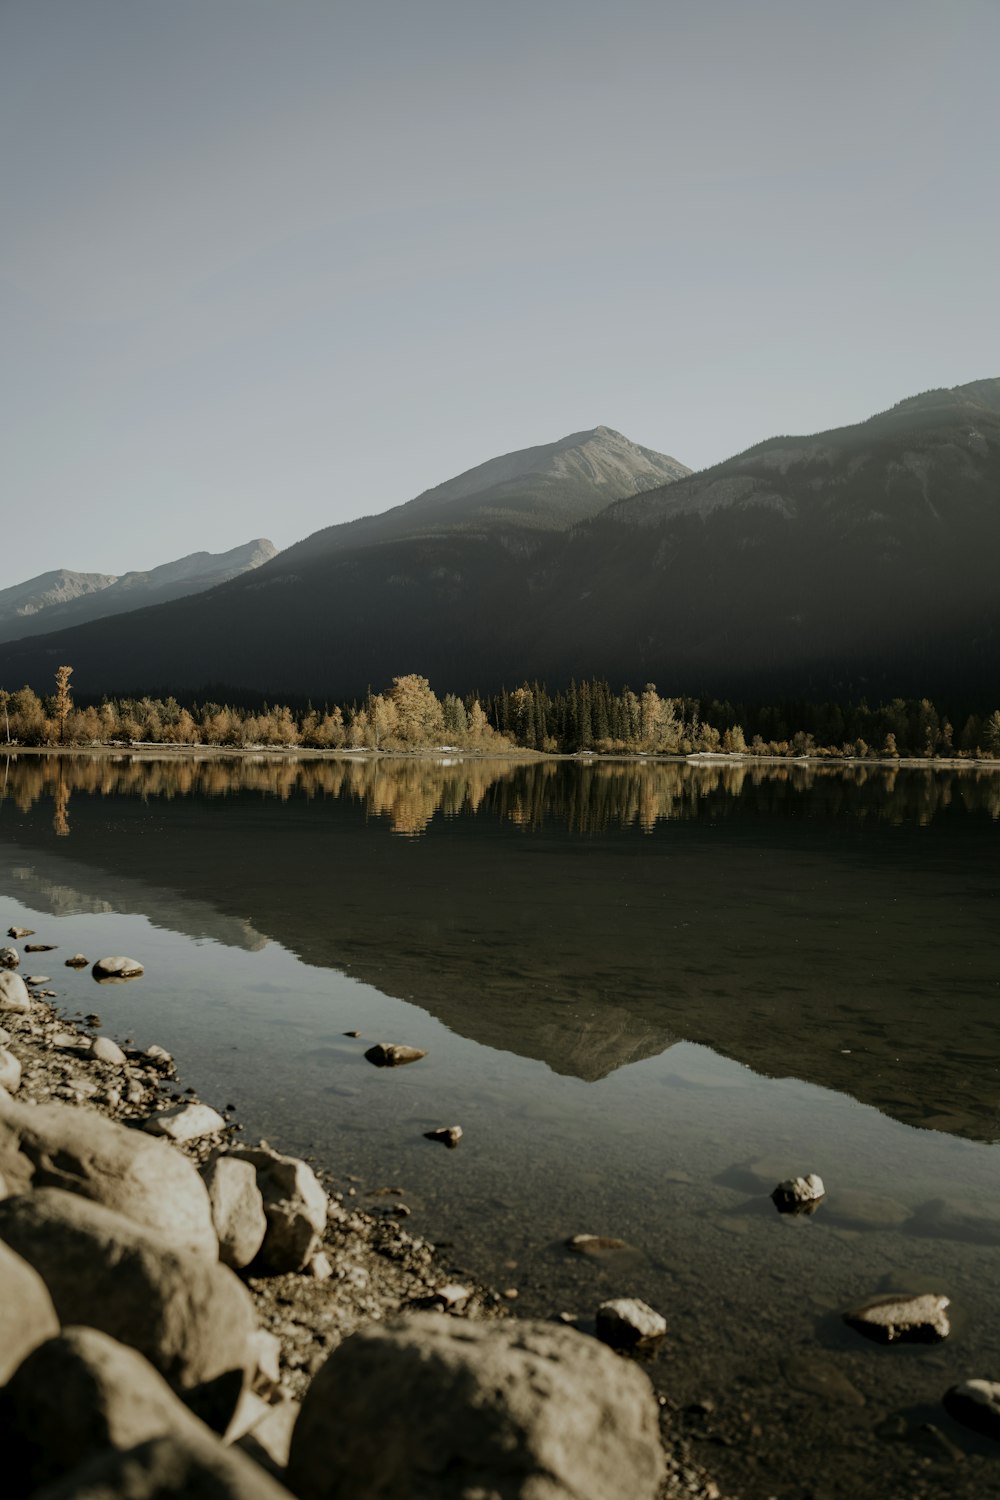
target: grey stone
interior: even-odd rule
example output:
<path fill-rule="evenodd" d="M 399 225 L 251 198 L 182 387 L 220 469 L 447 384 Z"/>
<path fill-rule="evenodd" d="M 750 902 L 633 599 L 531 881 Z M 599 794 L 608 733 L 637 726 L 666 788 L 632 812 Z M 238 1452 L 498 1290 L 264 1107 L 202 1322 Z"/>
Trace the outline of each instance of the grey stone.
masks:
<path fill-rule="evenodd" d="M 420 1060 L 426 1056 L 426 1051 L 404 1044 L 394 1044 L 377 1043 L 363 1053 L 367 1060 L 378 1067 L 392 1067 L 399 1066 Z"/>
<path fill-rule="evenodd" d="M 95 980 L 102 983 L 121 982 L 142 976 L 144 972 L 144 965 L 133 959 L 121 956 L 111 956 L 97 960 L 92 967 L 92 974 Z"/>
<path fill-rule="evenodd" d="M 0 1011 L 26 1013 L 31 1010 L 31 999 L 23 979 L 18 975 L 9 971 L 0 971 Z"/>
<path fill-rule="evenodd" d="M 124 1066 L 126 1062 L 125 1052 L 111 1039 L 105 1036 L 99 1036 L 94 1039 L 90 1050 L 93 1057 L 99 1061 L 116 1066 Z"/>
<path fill-rule="evenodd" d="M 264 1329 L 256 1329 L 251 1335 L 249 1340 L 251 1356 L 255 1365 L 258 1384 L 262 1382 L 266 1386 L 276 1386 L 280 1380 L 281 1342 L 277 1336 Z"/>
<path fill-rule="evenodd" d="M 319 1246 L 320 1238 L 326 1226 L 329 1212 L 327 1196 L 310 1167 L 301 1160 L 281 1155 L 263 1144 L 258 1147 L 240 1147 L 228 1154 L 254 1165 L 267 1219 L 267 1229 L 258 1259 L 262 1268 L 276 1274 L 303 1270 Z"/>
<path fill-rule="evenodd" d="M 63 1479 L 36 1492 L 31 1500 L 173 1500 L 174 1496 L 189 1500 L 293 1500 L 288 1491 L 242 1452 L 222 1445 L 210 1436 L 195 1438 L 189 1434 L 154 1438 L 124 1453 L 112 1451 L 95 1456 Z"/>
<path fill-rule="evenodd" d="M 635 1298 L 618 1298 L 603 1303 L 597 1310 L 595 1319 L 597 1336 L 604 1342 L 615 1348 L 632 1348 L 651 1345 L 664 1337 L 667 1327 L 665 1319 L 645 1302 Z"/>
<path fill-rule="evenodd" d="M 28 1107 L 0 1097 L 0 1169 L 7 1173 L 9 1161 L 14 1178 L 26 1186 L 61 1188 L 102 1204 L 155 1231 L 163 1243 L 193 1249 L 213 1259 L 219 1255 L 207 1191 L 194 1165 L 168 1144 L 122 1126 L 92 1111 L 59 1104 Z"/>
<path fill-rule="evenodd" d="M 442 1143 L 452 1150 L 458 1146 L 463 1136 L 462 1126 L 457 1125 L 442 1127 L 424 1133 L 426 1139 Z"/>
<path fill-rule="evenodd" d="M 89 959 L 81 953 L 78 953 L 65 960 L 65 966 L 72 968 L 83 968 L 89 966 Z"/>
<path fill-rule="evenodd" d="M 344 1340 L 313 1379 L 292 1438 L 287 1484 L 303 1500 L 468 1500 L 474 1496 L 529 1500 L 655 1500 L 664 1472 L 656 1400 L 646 1374 L 596 1341 L 563 1326 L 518 1321 L 473 1324 L 436 1313 L 419 1313 L 367 1328 Z"/>
<path fill-rule="evenodd" d="M 248 1340 L 254 1323 L 249 1293 L 230 1270 L 197 1254 L 162 1247 L 149 1231 L 109 1209 L 71 1193 L 46 1188 L 0 1201 L 0 1237 L 40 1273 L 62 1323 L 92 1326 L 141 1352 L 175 1389 L 187 1390 L 238 1372 L 233 1400 L 234 1405 L 250 1356 Z"/>
<path fill-rule="evenodd" d="M 13 926 L 8 929 L 7 935 L 16 940 L 26 938 L 34 935 L 34 929 Z"/>
<path fill-rule="evenodd" d="M 17 1057 L 4 1047 L 0 1046 L 0 1086 L 10 1094 L 15 1093 L 20 1086 L 22 1073 L 21 1065 Z"/>
<path fill-rule="evenodd" d="M 962 1424 L 995 1440 L 1000 1441 L 1000 1382 L 974 1378 L 951 1387 L 944 1396 L 943 1403 L 950 1415 Z"/>
<path fill-rule="evenodd" d="M 224 1130 L 226 1123 L 221 1115 L 209 1106 L 199 1103 L 182 1102 L 143 1121 L 143 1129 L 150 1134 L 166 1137 L 174 1142 L 181 1143 L 198 1139 Z"/>
<path fill-rule="evenodd" d="M 0 969 L 7 970 L 12 970 L 17 968 L 20 964 L 21 960 L 17 950 L 8 946 L 0 949 Z"/>
<path fill-rule="evenodd" d="M 43 943 L 25 944 L 25 953 L 34 953 L 54 951 L 58 945 Z"/>
<path fill-rule="evenodd" d="M 37 1346 L 58 1332 L 59 1322 L 49 1292 L 37 1271 L 11 1248 L 0 1241 L 0 1387 L 4 1384 L 25 1357 Z"/>
<path fill-rule="evenodd" d="M 255 1411 L 253 1419 L 235 1441 L 240 1450 L 271 1471 L 281 1475 L 287 1466 L 292 1435 L 300 1410 L 300 1403 L 284 1395 L 270 1403 L 259 1403 L 262 1408 Z"/>
<path fill-rule="evenodd" d="M 234 1269 L 242 1269 L 252 1262 L 263 1244 L 268 1225 L 255 1167 L 251 1162 L 228 1155 L 221 1155 L 210 1161 L 201 1172 L 208 1191 L 214 1228 L 219 1242 L 220 1260 Z"/>
<path fill-rule="evenodd" d="M 136 1351 L 90 1327 L 71 1327 L 36 1347 L 17 1369 L 0 1395 L 0 1423 L 8 1434 L 4 1456 L 35 1488 L 71 1471 L 89 1457 L 108 1448 L 126 1450 L 150 1438 L 172 1432 L 205 1431 L 153 1367 Z"/>
<path fill-rule="evenodd" d="M 901 1342 L 940 1342 L 950 1334 L 950 1322 L 946 1312 L 951 1300 L 945 1295 L 927 1293 L 915 1296 L 897 1294 L 875 1298 L 844 1313 L 844 1322 L 873 1341 L 884 1343 Z"/>
<path fill-rule="evenodd" d="M 826 1193 L 822 1178 L 817 1174 L 810 1174 L 782 1181 L 774 1189 L 771 1196 L 779 1212 L 786 1213 L 812 1213 Z"/>

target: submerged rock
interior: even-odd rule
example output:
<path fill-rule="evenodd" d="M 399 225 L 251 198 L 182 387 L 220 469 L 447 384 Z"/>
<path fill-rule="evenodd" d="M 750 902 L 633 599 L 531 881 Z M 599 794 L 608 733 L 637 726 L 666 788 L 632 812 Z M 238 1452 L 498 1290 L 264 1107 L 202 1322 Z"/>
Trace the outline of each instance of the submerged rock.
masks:
<path fill-rule="evenodd" d="M 780 1182 L 771 1194 L 772 1200 L 780 1213 L 813 1213 L 825 1195 L 825 1188 L 822 1178 L 817 1174 L 811 1173 L 805 1176 L 801 1176 Z"/>
<path fill-rule="evenodd" d="M 563 1326 L 510 1320 L 493 1323 L 462 1322 L 438 1313 L 416 1313 L 385 1324 L 373 1324 L 343 1341 L 313 1379 L 292 1437 L 287 1483 L 301 1500 L 332 1500 L 336 1496 L 378 1496 L 380 1500 L 471 1500 L 471 1496 L 537 1496 L 539 1500 L 655 1500 L 664 1474 L 656 1399 L 646 1375 L 598 1342 Z"/>
<path fill-rule="evenodd" d="M 608 1301 L 599 1306 L 596 1313 L 596 1330 L 598 1338 L 608 1345 L 618 1348 L 633 1348 L 650 1345 L 664 1337 L 667 1330 L 666 1320 L 645 1302 L 635 1298 L 621 1298 Z"/>
<path fill-rule="evenodd" d="M 119 982 L 143 976 L 145 967 L 135 959 L 119 956 L 101 958 L 93 964 L 92 973 L 95 980 L 102 983 Z"/>
<path fill-rule="evenodd" d="M 976 1378 L 968 1380 L 952 1387 L 945 1393 L 943 1404 L 951 1416 L 964 1425 L 995 1440 L 1000 1441 L 1000 1382 Z"/>
<path fill-rule="evenodd" d="M 23 979 L 15 973 L 7 971 L 0 971 L 0 1011 L 27 1013 L 31 1011 L 31 999 Z"/>
<path fill-rule="evenodd" d="M 364 1053 L 365 1058 L 374 1065 L 380 1067 L 392 1067 L 399 1066 L 420 1060 L 426 1056 L 426 1051 L 404 1044 L 394 1044 L 376 1043 Z"/>
<path fill-rule="evenodd" d="M 455 1125 L 447 1127 L 442 1127 L 423 1133 L 426 1139 L 444 1144 L 451 1149 L 456 1148 L 462 1139 L 464 1133 L 461 1126 Z"/>
<path fill-rule="evenodd" d="M 844 1322 L 873 1341 L 884 1343 L 901 1342 L 940 1342 L 950 1334 L 950 1323 L 946 1310 L 951 1302 L 947 1296 L 929 1293 L 910 1297 L 900 1293 L 874 1299 L 844 1313 Z"/>
<path fill-rule="evenodd" d="M 599 1258 L 621 1252 L 631 1252 L 634 1248 L 627 1242 L 618 1238 L 587 1233 L 577 1233 L 565 1241 L 566 1247 L 576 1253 L 594 1258 Z"/>
<path fill-rule="evenodd" d="M 83 953 L 78 953 L 65 960 L 65 966 L 72 968 L 83 968 L 88 966 L 90 961 Z"/>

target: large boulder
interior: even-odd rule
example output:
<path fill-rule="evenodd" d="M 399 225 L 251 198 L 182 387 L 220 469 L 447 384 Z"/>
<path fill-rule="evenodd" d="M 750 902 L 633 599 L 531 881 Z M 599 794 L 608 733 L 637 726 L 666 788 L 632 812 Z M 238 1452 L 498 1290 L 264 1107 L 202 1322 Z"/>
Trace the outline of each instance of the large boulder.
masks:
<path fill-rule="evenodd" d="M 0 1011 L 27 1013 L 31 1008 L 31 1000 L 26 986 L 21 976 L 8 970 L 0 971 Z"/>
<path fill-rule="evenodd" d="M 238 1148 L 229 1154 L 253 1165 L 263 1200 L 267 1229 L 259 1255 L 261 1269 L 277 1274 L 303 1270 L 318 1247 L 329 1216 L 327 1195 L 310 1167 L 300 1159 L 284 1156 L 263 1145 Z"/>
<path fill-rule="evenodd" d="M 433 1313 L 419 1313 L 363 1329 L 339 1346 L 314 1378 L 292 1437 L 287 1484 L 303 1500 L 465 1500 L 481 1495 L 500 1500 L 655 1500 L 664 1472 L 656 1401 L 646 1374 L 601 1344 L 568 1328 L 528 1322 L 468 1323 Z"/>
<path fill-rule="evenodd" d="M 127 1450 L 153 1437 L 169 1433 L 205 1433 L 203 1426 L 180 1401 L 156 1370 L 140 1354 L 93 1328 L 75 1326 L 39 1345 L 20 1365 L 0 1395 L 0 1431 L 4 1438 L 5 1460 L 10 1470 L 22 1476 L 25 1493 L 74 1469 L 92 1455 L 107 1449 Z"/>
<path fill-rule="evenodd" d="M 81 1195 L 129 1217 L 154 1232 L 165 1243 L 216 1258 L 218 1250 L 207 1192 L 195 1166 L 167 1143 L 126 1128 L 90 1110 L 67 1105 L 25 1106 L 0 1096 L 0 1171 L 20 1186 L 55 1187 Z"/>
<path fill-rule="evenodd" d="M 291 1500 L 290 1493 L 251 1459 L 207 1436 L 197 1440 L 187 1434 L 154 1438 L 125 1453 L 109 1451 L 90 1460 L 60 1481 L 35 1492 L 31 1500 L 176 1500 Z"/>
<path fill-rule="evenodd" d="M 43 1280 L 35 1269 L 8 1246 L 0 1241 L 0 1387 L 4 1384 L 25 1357 L 37 1346 L 58 1332 L 59 1322 L 51 1298 Z"/>
<path fill-rule="evenodd" d="M 187 1392 L 208 1384 L 232 1393 L 223 1398 L 235 1405 L 250 1358 L 249 1338 L 254 1326 L 251 1298 L 245 1287 L 229 1269 L 198 1254 L 161 1246 L 149 1230 L 113 1211 L 73 1193 L 47 1188 L 0 1201 L 0 1237 L 38 1272 L 47 1287 L 61 1323 L 94 1327 L 142 1353 L 175 1389 Z"/>
<path fill-rule="evenodd" d="M 201 1171 L 208 1190 L 214 1228 L 219 1242 L 219 1255 L 223 1263 L 235 1269 L 241 1269 L 250 1264 L 261 1249 L 268 1226 L 262 1194 L 257 1184 L 257 1174 L 253 1163 L 230 1155 L 222 1155 L 212 1159 Z"/>
<path fill-rule="evenodd" d="M 108 956 L 96 961 L 92 967 L 92 974 L 95 980 L 102 983 L 112 983 L 123 982 L 143 975 L 144 967 L 139 961 L 123 956 Z"/>

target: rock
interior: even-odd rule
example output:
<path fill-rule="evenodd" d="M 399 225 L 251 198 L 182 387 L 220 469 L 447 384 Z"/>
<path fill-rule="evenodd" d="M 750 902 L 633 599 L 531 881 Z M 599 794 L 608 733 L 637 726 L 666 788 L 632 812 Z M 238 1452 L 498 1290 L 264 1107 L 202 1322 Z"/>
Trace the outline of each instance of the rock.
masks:
<path fill-rule="evenodd" d="M 333 1266 L 328 1256 L 321 1250 L 312 1255 L 306 1268 L 307 1272 L 313 1279 L 322 1281 L 330 1279 L 333 1274 Z"/>
<path fill-rule="evenodd" d="M 252 1163 L 229 1155 L 222 1155 L 214 1158 L 201 1172 L 208 1191 L 214 1228 L 219 1242 L 219 1255 L 223 1263 L 238 1271 L 252 1262 L 263 1244 L 267 1226 L 262 1195 L 258 1187 L 256 1171 Z"/>
<path fill-rule="evenodd" d="M 256 1373 L 267 1385 L 276 1386 L 280 1378 L 281 1344 L 277 1336 L 263 1329 L 257 1329 L 251 1334 L 249 1342 L 250 1352 L 256 1368 Z"/>
<path fill-rule="evenodd" d="M 0 1242 L 0 1388 L 6 1382 L 27 1355 L 37 1346 L 59 1332 L 59 1323 L 52 1300 L 43 1280 L 35 1269 L 6 1244 Z"/>
<path fill-rule="evenodd" d="M 154 1043 L 147 1047 L 142 1055 L 152 1064 L 163 1071 L 172 1070 L 174 1066 L 174 1059 L 168 1051 L 158 1044 Z"/>
<path fill-rule="evenodd" d="M 0 1202 L 0 1237 L 38 1272 L 45 1283 L 62 1324 L 87 1324 L 141 1352 L 177 1390 L 191 1391 L 195 1387 L 228 1377 L 233 1381 L 232 1406 L 237 1400 L 249 1359 L 248 1339 L 254 1324 L 250 1295 L 229 1269 L 190 1252 L 161 1247 L 149 1230 L 98 1204 L 59 1189 L 45 1188 Z"/>
<path fill-rule="evenodd" d="M 976 1378 L 968 1380 L 950 1388 L 943 1398 L 944 1407 L 952 1417 L 964 1425 L 995 1440 L 1000 1441 L 1000 1382 Z"/>
<path fill-rule="evenodd" d="M 50 983 L 50 977 L 39 975 L 24 975 L 26 985 L 32 986 L 38 986 Z"/>
<path fill-rule="evenodd" d="M 175 1142 L 181 1143 L 195 1140 L 207 1135 L 216 1134 L 225 1129 L 226 1122 L 214 1109 L 204 1104 L 183 1102 L 144 1120 L 142 1128 L 148 1133 L 159 1136 L 164 1136 Z"/>
<path fill-rule="evenodd" d="M 471 1500 L 472 1496 L 560 1500 L 655 1500 L 664 1471 L 656 1400 L 646 1375 L 596 1341 L 565 1327 L 512 1320 L 489 1323 L 462 1322 L 437 1313 L 416 1313 L 389 1323 L 371 1325 L 343 1341 L 312 1380 L 292 1437 L 287 1484 L 301 1500 L 350 1495 L 355 1500 Z"/>
<path fill-rule="evenodd" d="M 439 1142 L 452 1149 L 458 1146 L 463 1136 L 462 1126 L 454 1125 L 447 1127 L 441 1127 L 424 1133 L 425 1138 L 429 1140 Z"/>
<path fill-rule="evenodd" d="M 328 1218 L 328 1198 L 310 1167 L 303 1161 L 277 1153 L 262 1144 L 258 1147 L 238 1148 L 228 1154 L 254 1166 L 267 1220 L 267 1230 L 258 1257 L 261 1267 L 275 1274 L 303 1270 L 317 1249 Z"/>
<path fill-rule="evenodd" d="M 25 953 L 33 953 L 54 951 L 57 945 L 43 943 L 25 944 Z"/>
<path fill-rule="evenodd" d="M 940 1342 L 950 1334 L 950 1323 L 946 1310 L 951 1302 L 947 1296 L 928 1293 L 910 1297 L 903 1294 L 884 1296 L 874 1299 L 844 1313 L 844 1322 L 873 1341 L 884 1343 L 901 1342 Z"/>
<path fill-rule="evenodd" d="M 7 935 L 13 939 L 18 940 L 34 935 L 34 929 L 30 929 L 13 926 L 8 929 Z"/>
<path fill-rule="evenodd" d="M 9 947 L 0 948 L 0 969 L 7 970 L 12 970 L 17 968 L 21 964 L 20 956 L 15 948 Z"/>
<path fill-rule="evenodd" d="M 366 1060 L 379 1067 L 392 1067 L 399 1066 L 420 1060 L 426 1056 L 426 1051 L 403 1044 L 394 1044 L 376 1043 L 364 1053 Z"/>
<path fill-rule="evenodd" d="M 620 1298 L 604 1302 L 596 1311 L 596 1336 L 610 1346 L 617 1348 L 634 1348 L 640 1346 L 648 1346 L 664 1337 L 667 1327 L 665 1319 L 642 1300 L 633 1298 Z"/>
<path fill-rule="evenodd" d="M 168 1433 L 205 1431 L 153 1367 L 140 1354 L 90 1327 L 70 1327 L 35 1348 L 17 1369 L 0 1396 L 0 1421 L 8 1434 L 5 1457 L 28 1480 L 32 1489 L 66 1474 L 93 1455 L 107 1449 L 126 1450 L 150 1438 Z"/>
<path fill-rule="evenodd" d="M 579 1254 L 594 1258 L 599 1258 L 619 1252 L 626 1252 L 634 1250 L 626 1241 L 614 1237 L 582 1233 L 578 1233 L 569 1238 L 565 1243 L 567 1248 Z"/>
<path fill-rule="evenodd" d="M 242 1452 L 226 1447 L 208 1435 L 196 1437 L 187 1433 L 154 1438 L 122 1454 L 113 1450 L 96 1456 L 61 1480 L 36 1492 L 31 1500 L 169 1500 L 173 1496 L 187 1500 L 293 1500 L 288 1491 Z"/>
<path fill-rule="evenodd" d="M 123 1051 L 112 1039 L 105 1036 L 97 1036 L 93 1041 L 90 1050 L 91 1055 L 97 1060 L 115 1066 L 124 1066 L 126 1062 L 126 1057 Z"/>
<path fill-rule="evenodd" d="M 102 958 L 95 962 L 92 968 L 92 975 L 95 980 L 102 983 L 121 982 L 142 976 L 144 972 L 144 966 L 137 961 L 126 957 L 114 956 Z"/>
<path fill-rule="evenodd" d="M 19 975 L 9 971 L 0 971 L 0 1011 L 26 1013 L 31 1010 L 31 1000 L 23 980 Z"/>
<path fill-rule="evenodd" d="M 772 1200 L 780 1213 L 813 1213 L 825 1194 L 825 1188 L 821 1177 L 813 1173 L 780 1182 L 771 1194 Z"/>
<path fill-rule="evenodd" d="M 0 1087 L 4 1088 L 10 1094 L 15 1093 L 20 1086 L 22 1073 L 21 1065 L 17 1057 L 4 1047 L 0 1046 Z"/>
<path fill-rule="evenodd" d="M 300 1409 L 300 1404 L 286 1395 L 273 1402 L 265 1405 L 257 1418 L 236 1441 L 237 1446 L 248 1456 L 272 1471 L 283 1472 L 287 1465 L 292 1434 Z"/>
<path fill-rule="evenodd" d="M 460 1284 L 454 1283 L 448 1283 L 436 1289 L 434 1296 L 434 1300 L 449 1308 L 458 1306 L 467 1301 L 472 1294 L 471 1289 Z"/>
<path fill-rule="evenodd" d="M 72 968 L 83 968 L 89 966 L 89 959 L 81 953 L 78 953 L 65 960 L 65 966 Z"/>
<path fill-rule="evenodd" d="M 107 1119 L 93 1111 L 57 1104 L 30 1107 L 0 1098 L 0 1168 L 7 1176 L 9 1164 L 21 1187 L 56 1187 L 78 1194 L 114 1210 L 155 1232 L 164 1244 L 194 1250 L 215 1260 L 218 1250 L 207 1191 L 194 1165 L 169 1145 Z"/>

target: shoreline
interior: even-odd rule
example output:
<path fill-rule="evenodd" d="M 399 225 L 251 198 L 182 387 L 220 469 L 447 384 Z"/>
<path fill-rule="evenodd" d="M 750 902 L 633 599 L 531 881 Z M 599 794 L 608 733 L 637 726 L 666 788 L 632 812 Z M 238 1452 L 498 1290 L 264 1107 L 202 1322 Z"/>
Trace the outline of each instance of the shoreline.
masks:
<path fill-rule="evenodd" d="M 306 1157 L 328 1198 L 329 1217 L 318 1248 L 303 1271 L 262 1273 L 254 1263 L 237 1274 L 252 1298 L 256 1324 L 269 1350 L 259 1364 L 246 1412 L 239 1406 L 226 1438 L 281 1482 L 293 1424 L 310 1382 L 335 1348 L 356 1331 L 415 1310 L 436 1310 L 464 1322 L 483 1324 L 516 1318 L 516 1310 L 505 1295 L 468 1277 L 429 1241 L 408 1232 L 402 1223 L 410 1212 L 390 1183 L 367 1186 L 356 1178 L 338 1176 Z M 144 1121 L 165 1109 L 205 1102 L 181 1081 L 173 1058 L 159 1048 L 125 1048 L 117 1061 L 95 1057 L 92 1045 L 100 1036 L 123 1048 L 102 1030 L 99 1012 L 71 1011 L 46 977 L 30 984 L 30 1011 L 0 1009 L 0 1047 L 18 1059 L 20 1075 L 7 1093 L 0 1087 L 0 1127 L 4 1097 L 18 1106 L 66 1105 L 93 1112 L 139 1134 Z M 658 1500 L 683 1496 L 703 1500 L 721 1500 L 720 1488 L 693 1455 L 682 1416 L 667 1393 L 657 1390 L 666 1476 Z M 197 1169 L 245 1145 L 233 1107 L 217 1105 L 225 1127 L 186 1142 L 167 1141 Z M 51 952 L 24 955 L 29 967 L 56 969 L 65 963 L 56 945 Z M 566 1322 L 553 1310 L 549 1320 L 554 1326 Z M 12 934 L 0 944 L 23 942 Z M 0 1176 L 0 1201 L 8 1191 Z M 93 997 L 99 1009 L 99 987 Z"/>

